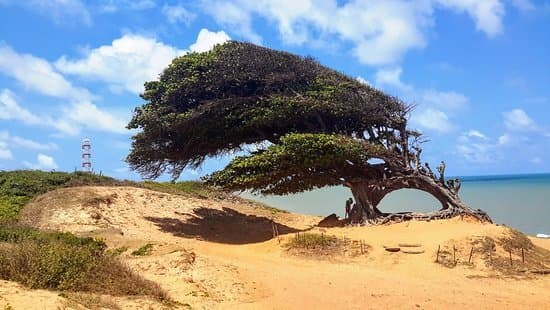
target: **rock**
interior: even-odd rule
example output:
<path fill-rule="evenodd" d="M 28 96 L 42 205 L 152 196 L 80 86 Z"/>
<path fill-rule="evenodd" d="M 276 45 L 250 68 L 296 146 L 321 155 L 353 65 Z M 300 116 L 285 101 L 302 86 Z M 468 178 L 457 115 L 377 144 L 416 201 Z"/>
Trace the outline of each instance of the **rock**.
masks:
<path fill-rule="evenodd" d="M 337 215 L 333 213 L 333 214 L 330 215 L 326 217 L 317 224 L 318 227 L 343 227 L 344 225 L 343 221 L 340 220 Z"/>

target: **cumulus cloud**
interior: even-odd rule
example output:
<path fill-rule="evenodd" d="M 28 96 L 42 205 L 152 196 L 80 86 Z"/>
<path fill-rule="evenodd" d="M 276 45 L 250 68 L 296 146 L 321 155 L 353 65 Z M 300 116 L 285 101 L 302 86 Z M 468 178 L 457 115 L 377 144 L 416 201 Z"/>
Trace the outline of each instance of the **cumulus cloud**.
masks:
<path fill-rule="evenodd" d="M 163 5 L 162 12 L 166 17 L 170 23 L 182 23 L 188 26 L 195 20 L 197 15 L 187 10 L 184 6 L 180 5 L 176 5 L 172 6 L 168 5 Z"/>
<path fill-rule="evenodd" d="M 402 81 L 401 77 L 402 71 L 402 67 L 395 67 L 391 68 L 383 68 L 378 70 L 375 75 L 375 80 L 378 87 L 390 86 L 401 93 L 408 102 L 417 102 L 419 109 L 413 110 L 411 118 L 411 123 L 421 128 L 440 133 L 449 133 L 454 131 L 458 127 L 453 124 L 451 119 L 453 115 L 462 110 L 468 105 L 469 99 L 463 94 L 453 91 L 441 91 L 433 89 L 424 90 L 416 88 Z"/>
<path fill-rule="evenodd" d="M 230 40 L 230 37 L 223 31 L 216 32 L 212 32 L 207 29 L 202 28 L 199 33 L 196 42 L 189 47 L 192 52 L 204 52 L 212 49 L 216 45 Z"/>
<path fill-rule="evenodd" d="M 535 122 L 530 118 L 524 110 L 520 109 L 515 109 L 510 111 L 503 113 L 504 121 L 506 128 L 512 131 L 532 131 L 537 129 Z"/>
<path fill-rule="evenodd" d="M 420 126 L 426 129 L 431 130 L 442 133 L 447 133 L 451 132 L 455 130 L 455 126 L 451 122 L 448 115 L 442 111 L 430 108 L 428 108 L 418 113 L 414 114 L 412 118 L 411 117 L 411 122 Z"/>
<path fill-rule="evenodd" d="M 189 50 L 181 49 L 168 45 L 151 38 L 132 34 L 128 34 L 114 40 L 110 45 L 106 45 L 86 51 L 84 58 L 71 60 L 64 56 L 55 62 L 55 67 L 63 73 L 81 76 L 87 79 L 105 82 L 114 90 L 125 90 L 137 94 L 143 92 L 143 85 L 145 81 L 156 79 L 165 67 L 176 57 L 185 54 Z M 190 48 L 194 51 L 204 51 L 210 49 L 215 44 L 229 40 L 229 36 L 224 32 L 212 32 L 203 28 L 199 33 L 196 41 Z"/>
<path fill-rule="evenodd" d="M 0 43 L 0 72 L 15 79 L 27 89 L 38 92 L 45 95 L 61 98 L 65 98 L 75 100 L 88 100 L 92 97 L 89 92 L 82 88 L 75 87 L 60 74 L 53 67 L 48 61 L 28 54 L 19 54 L 6 44 Z"/>
<path fill-rule="evenodd" d="M 41 170 L 48 170 L 57 169 L 58 167 L 57 163 L 55 162 L 54 158 L 41 153 L 40 152 L 37 156 L 37 163 L 34 164 L 26 161 L 23 162 L 23 165 L 30 169 Z"/>
<path fill-rule="evenodd" d="M 496 36 L 502 32 L 502 22 L 505 12 L 505 8 L 501 0 L 419 0 L 415 1 L 401 0 L 384 1 L 354 0 L 343 3 L 337 0 L 315 1 L 304 1 L 238 0 L 230 2 L 218 0 L 205 0 L 201 2 L 203 11 L 212 16 L 218 23 L 230 28 L 239 35 L 253 42 L 260 43 L 262 38 L 253 30 L 253 21 L 257 16 L 275 24 L 283 41 L 289 44 L 299 44 L 316 41 L 316 37 L 330 36 L 340 42 L 352 44 L 352 52 L 360 62 L 370 65 L 387 65 L 397 63 L 408 50 L 424 48 L 427 44 L 426 33 L 430 31 L 435 23 L 434 14 L 435 10 L 450 10 L 454 12 L 468 14 L 475 23 L 477 29 L 490 37 Z"/>
<path fill-rule="evenodd" d="M 170 63 L 173 58 L 184 53 L 184 51 L 165 44 L 154 39 L 141 36 L 128 34 L 113 41 L 110 45 L 106 45 L 87 51 L 84 58 L 75 60 L 71 60 L 64 56 L 55 62 L 55 66 L 58 70 L 66 74 L 70 74 L 82 76 L 88 79 L 104 81 L 109 84 L 114 89 L 124 89 L 135 93 L 139 93 L 143 91 L 143 82 L 156 78 L 161 71 Z"/>

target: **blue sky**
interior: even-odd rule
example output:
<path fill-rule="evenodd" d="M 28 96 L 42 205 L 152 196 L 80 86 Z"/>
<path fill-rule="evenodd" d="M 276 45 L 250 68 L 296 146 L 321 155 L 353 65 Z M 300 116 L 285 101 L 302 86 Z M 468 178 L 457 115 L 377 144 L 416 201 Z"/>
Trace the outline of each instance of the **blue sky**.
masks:
<path fill-rule="evenodd" d="M 77 0 L 0 0 L 0 170 L 33 169 L 73 171 L 80 168 L 80 142 L 85 136 L 92 140 L 94 170 L 120 178 L 139 179 L 127 167 L 123 160 L 128 153 L 131 133 L 124 128 L 135 107 L 143 103 L 138 95 L 143 89 L 143 82 L 155 79 L 174 57 L 193 51 L 203 51 L 229 39 L 249 41 L 269 47 L 315 57 L 322 63 L 399 97 L 417 107 L 411 114 L 410 127 L 421 130 L 431 141 L 424 146 L 424 159 L 435 165 L 444 158 L 450 175 L 469 175 L 550 172 L 550 1 L 518 0 L 366 0 L 344 1 L 326 0 L 294 1 L 241 0 L 229 1 L 207 0 L 188 1 L 114 0 L 83 1 Z M 220 168 L 229 161 L 227 157 L 207 160 L 201 170 L 184 172 L 181 179 L 191 179 Z"/>

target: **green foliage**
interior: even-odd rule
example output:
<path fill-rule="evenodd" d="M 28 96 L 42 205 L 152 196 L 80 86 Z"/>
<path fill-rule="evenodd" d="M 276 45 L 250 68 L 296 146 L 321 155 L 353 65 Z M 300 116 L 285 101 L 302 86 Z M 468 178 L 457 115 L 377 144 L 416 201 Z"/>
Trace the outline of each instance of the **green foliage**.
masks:
<path fill-rule="evenodd" d="M 85 185 L 112 185 L 120 183 L 114 179 L 108 177 L 79 172 L 72 173 L 58 172 L 28 171 L 30 170 L 20 170 L 16 171 L 0 171 L 0 220 L 5 219 L 15 220 L 19 212 L 26 203 L 34 197 L 57 188 L 62 187 Z"/>
<path fill-rule="evenodd" d="M 106 253 L 104 242 L 88 238 L 80 238 L 68 233 L 47 233 L 24 227 L 3 225 L 0 228 L 0 278 L 19 282 L 31 288 L 37 288 L 93 292 L 102 294 L 121 295 L 149 295 L 161 299 L 166 299 L 166 294 L 155 284 L 141 278 L 135 274 L 126 266 L 122 264 L 113 256 Z"/>
<path fill-rule="evenodd" d="M 309 249 L 324 248 L 333 246 L 337 244 L 338 240 L 336 236 L 331 235 L 327 235 L 315 233 L 299 233 L 294 236 L 285 246 L 289 249 Z"/>
<path fill-rule="evenodd" d="M 354 79 L 321 65 L 312 59 L 241 42 L 228 42 L 204 53 L 192 53 L 176 58 L 161 75 L 159 81 L 146 82 L 142 98 L 148 102 L 137 108 L 128 128 L 142 130 L 133 137 L 132 149 L 126 160 L 131 167 L 147 177 L 156 177 L 165 172 L 170 172 L 176 179 L 186 167 L 198 167 L 206 157 L 221 155 L 241 150 L 243 145 L 267 141 L 278 143 L 280 138 L 290 133 L 323 133 L 362 136 L 366 129 L 385 127 L 405 131 L 407 107 L 400 101 Z"/>
<path fill-rule="evenodd" d="M 214 173 L 206 179 L 209 183 L 232 190 L 248 190 L 265 194 L 284 194 L 293 193 L 329 185 L 341 184 L 343 176 L 349 180 L 362 177 L 369 174 L 376 176 L 381 172 L 367 163 L 370 158 L 385 158 L 389 156 L 388 151 L 377 145 L 368 144 L 343 135 L 316 134 L 288 134 L 281 138 L 280 143 L 269 146 L 266 150 L 260 151 L 248 156 L 237 157 L 224 169 Z"/>
<path fill-rule="evenodd" d="M 132 252 L 131 255 L 138 256 L 147 256 L 151 254 L 152 250 L 154 245 L 151 243 L 147 243 L 138 249 Z"/>
<path fill-rule="evenodd" d="M 151 190 L 173 194 L 182 195 L 186 195 L 194 197 L 210 198 L 214 198 L 220 195 L 220 191 L 213 188 L 207 185 L 203 182 L 197 181 L 166 182 L 159 182 L 145 181 L 138 184 L 143 187 Z"/>

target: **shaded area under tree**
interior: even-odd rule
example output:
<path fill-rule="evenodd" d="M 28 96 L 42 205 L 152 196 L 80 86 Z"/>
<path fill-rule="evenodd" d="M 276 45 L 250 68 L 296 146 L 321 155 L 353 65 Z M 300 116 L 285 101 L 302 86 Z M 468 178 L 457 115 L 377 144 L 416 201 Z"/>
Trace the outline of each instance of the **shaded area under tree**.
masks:
<path fill-rule="evenodd" d="M 178 213 L 176 217 L 145 217 L 145 219 L 152 222 L 164 232 L 167 232 L 179 237 L 190 238 L 199 238 L 206 241 L 229 244 L 243 244 L 263 242 L 273 238 L 272 220 L 265 217 L 244 214 L 230 208 L 224 208 L 220 210 L 205 208 L 198 208 L 193 210 L 193 213 Z M 280 235 L 298 232 L 300 230 L 275 222 Z"/>

